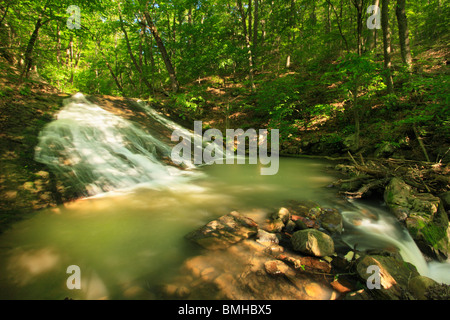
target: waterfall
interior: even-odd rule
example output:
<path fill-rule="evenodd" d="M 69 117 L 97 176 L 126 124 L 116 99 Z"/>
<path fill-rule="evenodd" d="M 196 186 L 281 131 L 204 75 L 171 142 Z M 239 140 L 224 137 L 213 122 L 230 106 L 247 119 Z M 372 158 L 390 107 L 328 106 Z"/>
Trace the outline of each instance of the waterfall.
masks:
<path fill-rule="evenodd" d="M 45 164 L 63 181 L 65 185 L 77 193 L 84 196 L 91 196 L 113 191 L 125 189 L 143 185 L 154 188 L 167 186 L 193 175 L 193 172 L 168 165 L 161 160 L 170 158 L 171 146 L 157 138 L 136 123 L 126 120 L 103 109 L 99 106 L 88 101 L 83 94 L 78 93 L 63 101 L 63 106 L 56 119 L 47 125 L 39 135 L 39 142 L 35 151 L 35 160 Z M 178 125 L 154 112 L 153 116 L 170 129 Z M 185 165 L 193 167 L 189 162 Z"/>
<path fill-rule="evenodd" d="M 400 254 L 404 261 L 413 264 L 421 275 L 429 277 L 440 283 L 450 284 L 450 262 L 427 262 L 409 233 L 393 216 L 381 209 L 367 205 L 358 201 L 351 202 L 355 206 L 355 210 L 347 210 L 342 212 L 345 221 L 346 229 L 344 233 L 343 240 L 352 247 L 356 244 L 358 250 L 373 249 L 379 249 L 394 248 L 398 249 Z"/>

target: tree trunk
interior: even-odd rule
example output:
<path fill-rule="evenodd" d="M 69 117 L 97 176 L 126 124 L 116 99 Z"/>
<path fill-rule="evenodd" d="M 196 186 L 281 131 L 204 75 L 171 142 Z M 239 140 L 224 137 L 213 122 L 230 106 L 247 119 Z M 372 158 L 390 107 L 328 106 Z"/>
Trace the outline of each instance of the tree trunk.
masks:
<path fill-rule="evenodd" d="M 249 78 L 252 92 L 253 91 L 255 90 L 254 79 L 254 75 L 253 56 L 251 46 L 250 37 L 247 30 L 246 21 L 246 16 L 244 11 L 243 8 L 241 0 L 237 0 L 237 3 L 241 17 L 243 28 L 246 45 L 248 54 L 249 72 Z"/>
<path fill-rule="evenodd" d="M 253 51 L 254 55 L 256 55 L 258 39 L 258 33 L 259 15 L 259 0 L 255 0 L 254 11 L 254 18 L 253 37 Z M 256 56 L 255 59 L 253 60 L 256 60 Z"/>
<path fill-rule="evenodd" d="M 372 50 L 376 48 L 377 44 L 377 30 L 379 30 L 375 27 L 370 33 L 369 31 L 369 41 L 368 39 L 369 46 L 369 50 Z M 380 0 L 373 0 L 373 5 L 379 7 L 379 4 Z"/>
<path fill-rule="evenodd" d="M 130 57 L 136 69 L 140 76 L 141 81 L 145 82 L 144 83 L 150 91 L 152 90 L 152 86 L 151 85 L 146 78 L 146 77 L 142 70 L 140 65 L 136 60 L 133 54 L 131 46 L 129 40 L 127 32 L 124 26 L 122 17 L 120 13 L 119 14 L 120 26 L 122 31 L 123 31 L 128 51 Z"/>
<path fill-rule="evenodd" d="M 100 41 L 97 41 L 97 46 L 99 51 L 102 56 L 103 60 L 104 60 L 107 67 L 116 84 L 116 85 L 120 92 L 124 95 L 124 92 L 122 87 L 119 81 L 107 59 L 107 57 L 103 51 Z"/>
<path fill-rule="evenodd" d="M 348 42 L 344 34 L 343 33 L 341 20 L 342 14 L 340 15 L 339 16 L 334 6 L 331 2 L 330 0 L 326 0 L 328 4 L 332 9 L 335 15 L 337 24 L 338 25 L 338 29 L 342 39 L 343 39 L 346 48 L 347 54 L 349 51 L 349 47 Z M 342 2 L 341 1 L 341 6 L 342 6 Z M 341 8 L 342 11 L 342 7 Z"/>
<path fill-rule="evenodd" d="M 355 144 L 354 146 L 356 150 L 359 149 L 360 145 L 360 120 L 358 104 L 358 99 L 357 101 L 358 93 L 358 84 L 356 84 L 355 87 L 353 94 L 353 106 L 355 125 Z"/>
<path fill-rule="evenodd" d="M 57 38 L 56 52 L 56 56 L 58 64 L 58 68 L 60 67 L 62 63 L 61 60 L 61 36 L 60 25 L 61 24 L 57 23 L 57 30 L 56 34 Z"/>
<path fill-rule="evenodd" d="M 390 0 L 382 0 L 381 17 L 381 21 L 383 34 L 384 56 L 385 81 L 389 94 L 394 92 L 393 83 L 392 72 L 391 51 L 391 33 L 389 25 L 389 4 Z"/>
<path fill-rule="evenodd" d="M 362 38 L 363 18 L 363 14 L 364 0 L 352 0 L 352 2 L 357 12 L 357 53 L 360 57 L 362 54 Z"/>
<path fill-rule="evenodd" d="M 20 76 L 20 81 L 22 81 L 23 77 L 27 78 L 28 77 L 28 73 L 32 66 L 32 55 L 34 47 L 35 44 L 38 37 L 39 31 L 42 25 L 42 21 L 41 16 L 37 21 L 33 32 L 29 40 L 25 53 L 24 62 L 24 66 Z"/>
<path fill-rule="evenodd" d="M 398 23 L 399 35 L 399 39 L 401 51 L 401 55 L 403 63 L 407 66 L 408 70 L 410 70 L 412 65 L 412 59 L 410 47 L 409 31 L 406 14 L 405 9 L 405 0 L 397 0 L 396 14 Z"/>
<path fill-rule="evenodd" d="M 160 51 L 171 81 L 172 91 L 176 93 L 179 89 L 179 85 L 174 68 L 173 67 L 171 60 L 167 53 L 166 49 L 157 29 L 150 16 L 149 12 L 145 8 L 144 13 L 147 22 L 147 26 L 148 26 L 153 36 Z"/>

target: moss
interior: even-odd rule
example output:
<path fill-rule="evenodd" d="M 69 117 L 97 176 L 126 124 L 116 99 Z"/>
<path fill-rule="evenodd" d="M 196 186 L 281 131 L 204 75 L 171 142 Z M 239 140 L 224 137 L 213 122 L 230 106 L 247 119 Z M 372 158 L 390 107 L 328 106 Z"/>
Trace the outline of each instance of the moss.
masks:
<path fill-rule="evenodd" d="M 445 239 L 446 235 L 446 230 L 444 227 L 435 225 L 434 223 L 430 223 L 421 229 L 421 231 L 423 235 L 426 242 L 433 246 L 436 249 L 444 249 L 443 246 L 442 240 Z"/>

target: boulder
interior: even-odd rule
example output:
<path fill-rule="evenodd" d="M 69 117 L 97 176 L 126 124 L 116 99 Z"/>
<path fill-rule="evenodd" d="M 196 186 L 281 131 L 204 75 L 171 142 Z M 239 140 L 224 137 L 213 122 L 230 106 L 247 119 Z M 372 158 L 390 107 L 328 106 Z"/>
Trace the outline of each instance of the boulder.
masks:
<path fill-rule="evenodd" d="M 315 218 L 317 213 L 320 212 L 320 205 L 317 203 L 313 201 L 308 200 L 298 201 L 292 200 L 287 203 L 286 208 L 290 213 L 292 215 L 300 216 L 305 217 L 310 219 L 314 219 Z"/>
<path fill-rule="evenodd" d="M 404 261 L 396 256 L 372 255 L 366 255 L 357 261 L 356 270 L 361 279 L 366 283 L 374 278 L 368 279 L 376 275 L 368 267 L 375 266 L 379 268 L 380 284 L 380 288 L 368 288 L 375 298 L 393 300 L 404 299 L 404 293 L 407 291 L 409 279 L 419 275 L 414 265 Z"/>
<path fill-rule="evenodd" d="M 450 247 L 450 229 L 449 224 L 444 220 L 448 219 L 444 211 L 438 214 L 444 222 L 438 222 L 439 219 L 435 219 L 431 220 L 430 217 L 416 213 L 410 215 L 406 220 L 406 226 L 409 232 L 417 244 L 420 250 L 430 257 L 443 261 L 448 259 Z"/>
<path fill-rule="evenodd" d="M 411 202 L 411 211 L 408 218 L 406 220 L 406 227 L 422 252 L 432 257 L 442 261 L 448 258 L 450 250 L 450 230 L 448 217 L 439 198 L 429 194 L 419 194 L 413 196 Z"/>
<path fill-rule="evenodd" d="M 398 178 L 393 177 L 390 182 L 385 189 L 384 196 L 384 200 L 386 204 L 391 210 L 391 211 L 399 207 L 408 209 L 411 207 L 410 203 L 412 190 L 411 187 L 402 180 Z"/>
<path fill-rule="evenodd" d="M 408 288 L 411 293 L 416 299 L 421 300 L 427 300 L 426 293 L 429 287 L 433 286 L 434 285 L 438 283 L 432 279 L 425 276 L 417 276 L 410 279 L 410 280 L 408 284 Z"/>
<path fill-rule="evenodd" d="M 411 187 L 402 180 L 394 177 L 387 186 L 384 193 L 384 199 L 391 212 L 396 216 L 398 220 L 404 222 L 409 232 L 417 244 L 421 251 L 433 258 L 440 260 L 445 260 L 449 257 L 450 243 L 450 230 L 448 218 L 441 199 L 431 194 L 425 193 L 415 194 Z"/>
<path fill-rule="evenodd" d="M 332 238 L 328 235 L 318 230 L 314 229 L 307 229 L 305 230 L 296 231 L 292 236 L 291 241 L 294 250 L 310 255 L 318 257 L 322 257 L 332 255 L 334 252 L 334 243 Z"/>
<path fill-rule="evenodd" d="M 333 234 L 334 233 L 341 233 L 343 230 L 343 218 L 341 214 L 337 209 L 331 208 L 322 208 L 321 215 L 320 213 L 319 220 L 321 225 L 324 229 Z"/>
<path fill-rule="evenodd" d="M 210 222 L 202 227 L 186 235 L 187 239 L 192 241 L 207 249 L 215 250 L 216 249 L 224 249 L 244 239 L 257 234 L 258 230 L 258 226 L 256 222 L 250 218 L 246 217 L 235 211 L 230 213 Z"/>

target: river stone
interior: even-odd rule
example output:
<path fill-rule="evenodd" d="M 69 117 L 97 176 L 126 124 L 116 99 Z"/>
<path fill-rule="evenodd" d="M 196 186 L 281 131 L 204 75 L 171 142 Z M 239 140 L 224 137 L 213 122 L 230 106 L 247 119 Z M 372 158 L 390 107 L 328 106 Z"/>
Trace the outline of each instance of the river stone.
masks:
<path fill-rule="evenodd" d="M 246 239 L 253 235 L 257 234 L 258 230 L 258 226 L 256 222 L 249 218 L 244 216 L 237 212 L 235 211 L 230 213 L 210 222 L 204 226 L 186 235 L 187 239 L 192 241 L 207 249 L 215 250 L 216 249 L 224 249 L 244 239 Z"/>
<path fill-rule="evenodd" d="M 273 233 L 277 233 L 281 232 L 285 225 L 281 219 L 277 219 L 273 220 L 269 219 L 267 219 L 261 223 L 261 229 L 265 230 L 265 231 Z"/>
<path fill-rule="evenodd" d="M 264 266 L 265 270 L 268 274 L 273 276 L 284 275 L 288 273 L 292 274 L 293 273 L 287 265 L 283 262 L 279 260 L 269 260 L 264 263 Z"/>
<path fill-rule="evenodd" d="M 408 288 L 411 293 L 416 299 L 421 300 L 427 300 L 426 293 L 427 289 L 432 286 L 438 283 L 432 279 L 425 276 L 416 276 L 411 279 L 408 284 Z"/>
<path fill-rule="evenodd" d="M 442 261 L 448 259 L 450 252 L 450 230 L 448 217 L 444 209 L 444 204 L 440 198 L 428 193 L 413 193 L 412 188 L 399 178 L 392 178 L 384 193 L 384 200 L 397 219 L 404 222 L 410 234 L 422 252 L 431 257 Z"/>
<path fill-rule="evenodd" d="M 321 214 L 319 218 L 320 223 L 323 228 L 331 233 L 341 233 L 343 230 L 343 219 L 341 214 L 337 209 L 331 208 L 323 208 Z"/>
<path fill-rule="evenodd" d="M 411 207 L 410 200 L 411 202 L 411 187 L 402 180 L 398 178 L 394 177 L 385 189 L 384 196 L 384 200 L 386 204 L 391 210 L 391 211 L 399 207 L 410 209 Z"/>
<path fill-rule="evenodd" d="M 266 246 L 270 246 L 273 244 L 277 244 L 279 243 L 279 239 L 277 237 L 275 233 L 271 233 L 266 231 L 262 229 L 258 229 L 257 238 L 257 240 L 256 241 L 261 244 Z"/>
<path fill-rule="evenodd" d="M 413 214 L 406 219 L 406 226 L 409 232 L 421 251 L 425 253 L 425 254 L 441 261 L 445 261 L 449 257 L 450 251 L 450 228 L 447 216 L 443 209 L 440 209 L 437 216 L 433 219 L 419 214 Z"/>
<path fill-rule="evenodd" d="M 316 208 L 320 210 L 320 205 L 317 203 L 313 201 L 309 200 L 295 201 L 297 200 L 292 200 L 287 203 L 286 207 L 289 211 L 291 215 L 295 215 L 305 217 L 312 218 L 314 217 L 310 217 L 311 208 L 312 209 Z M 311 213 L 314 213 L 314 209 L 313 212 Z"/>
<path fill-rule="evenodd" d="M 322 257 L 332 255 L 334 252 L 334 243 L 332 238 L 326 234 L 318 230 L 314 229 L 307 229 L 305 230 L 296 231 L 292 236 L 291 241 L 294 250 L 299 251 L 306 254 L 311 255 L 318 257 Z"/>
<path fill-rule="evenodd" d="M 365 284 L 373 281 L 376 273 L 367 271 L 370 266 L 376 266 L 379 268 L 380 284 L 380 289 L 372 289 L 371 291 L 377 298 L 395 300 L 403 298 L 403 292 L 407 291 L 409 279 L 419 275 L 415 266 L 395 256 L 367 255 L 358 260 L 356 268 L 358 275 L 363 279 Z"/>

